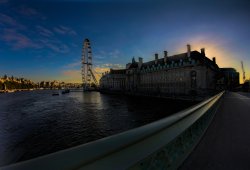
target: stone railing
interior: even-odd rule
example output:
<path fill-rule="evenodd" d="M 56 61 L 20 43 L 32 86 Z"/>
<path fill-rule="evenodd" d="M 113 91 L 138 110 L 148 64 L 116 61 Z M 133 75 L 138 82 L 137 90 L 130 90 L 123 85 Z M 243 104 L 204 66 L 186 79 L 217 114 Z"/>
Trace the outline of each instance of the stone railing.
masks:
<path fill-rule="evenodd" d="M 135 170 L 140 169 L 177 169 L 197 144 L 206 130 L 214 115 L 223 92 L 222 92 L 192 107 L 160 120 L 128 131 L 92 142 L 68 149 L 15 164 L 0 168 L 4 170 L 41 169 L 51 170 L 82 169 L 131 169 Z"/>

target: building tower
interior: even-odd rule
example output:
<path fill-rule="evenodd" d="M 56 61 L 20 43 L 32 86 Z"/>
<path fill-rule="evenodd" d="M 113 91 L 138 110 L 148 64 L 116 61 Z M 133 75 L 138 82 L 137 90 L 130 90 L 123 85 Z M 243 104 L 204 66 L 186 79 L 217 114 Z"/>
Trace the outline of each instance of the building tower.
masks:
<path fill-rule="evenodd" d="M 93 73 L 92 66 L 92 53 L 90 43 L 91 42 L 87 39 L 85 39 L 83 43 L 82 54 L 82 78 L 83 86 L 84 90 L 86 90 L 90 89 L 91 85 L 91 83 L 94 83 L 96 85 L 98 84 L 96 79 Z"/>

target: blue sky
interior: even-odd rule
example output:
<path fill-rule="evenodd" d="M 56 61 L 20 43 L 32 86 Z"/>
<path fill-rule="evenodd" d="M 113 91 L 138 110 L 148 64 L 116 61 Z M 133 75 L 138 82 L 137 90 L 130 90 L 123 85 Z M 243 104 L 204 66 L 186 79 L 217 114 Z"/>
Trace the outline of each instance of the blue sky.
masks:
<path fill-rule="evenodd" d="M 250 62 L 249 58 L 250 51 L 249 47 L 250 41 L 250 2 L 243 0 L 236 0 L 232 1 L 228 0 L 217 1 L 213 0 L 202 1 L 194 0 L 178 1 L 174 0 L 166 1 L 161 0 L 135 1 L 130 0 L 128 1 L 122 0 L 118 1 L 110 0 L 75 0 L 71 1 L 63 0 L 15 0 L 0 0 L 0 71 L 1 75 L 5 74 L 29 78 L 35 81 L 50 80 L 59 80 L 69 82 L 80 82 L 80 64 L 82 43 L 85 38 L 89 38 L 91 42 L 93 53 L 93 63 L 98 73 L 112 67 L 117 68 L 124 67 L 126 63 L 130 61 L 132 57 L 143 57 L 145 62 L 153 59 L 153 54 L 157 52 L 162 56 L 163 51 L 166 50 L 172 55 L 186 51 L 186 44 L 190 43 L 193 50 L 198 50 L 205 47 L 207 56 L 211 58 L 215 56 L 220 67 L 234 67 L 241 72 L 240 65 L 240 61 L 243 59 L 248 78 L 250 75 Z"/>

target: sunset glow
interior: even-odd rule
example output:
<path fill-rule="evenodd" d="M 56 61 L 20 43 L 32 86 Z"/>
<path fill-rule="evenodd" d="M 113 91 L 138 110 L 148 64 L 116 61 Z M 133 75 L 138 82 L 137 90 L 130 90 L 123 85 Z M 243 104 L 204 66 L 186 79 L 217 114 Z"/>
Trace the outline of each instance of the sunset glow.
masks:
<path fill-rule="evenodd" d="M 200 51 L 200 48 L 206 48 L 206 54 L 209 58 L 216 57 L 217 64 L 221 67 L 232 67 L 237 69 L 240 73 L 241 83 L 243 82 L 240 62 L 243 60 L 246 72 L 246 77 L 250 78 L 250 63 L 249 56 L 250 50 L 248 46 L 250 42 L 249 32 L 250 28 L 249 18 L 250 14 L 249 9 L 250 5 L 248 1 L 228 1 L 223 2 L 211 1 L 197 2 L 193 0 L 188 3 L 172 1 L 160 1 L 156 2 L 149 0 L 142 3 L 141 1 L 90 1 L 86 0 L 82 1 L 59 1 L 55 0 L 47 1 L 23 1 L 6 0 L 0 2 L 0 30 L 3 34 L 0 35 L 0 56 L 1 60 L 0 65 L 0 72 L 2 77 L 4 74 L 30 78 L 35 81 L 50 80 L 58 80 L 68 82 L 81 82 L 81 53 L 83 40 L 86 38 L 90 39 L 93 52 L 93 64 L 99 74 L 106 71 L 110 68 L 124 68 L 126 64 L 131 61 L 133 56 L 138 61 L 138 57 L 142 57 L 145 62 L 153 59 L 154 53 L 159 53 L 161 58 L 164 50 L 168 51 L 170 55 L 186 52 L 186 45 L 190 43 L 192 50 Z"/>

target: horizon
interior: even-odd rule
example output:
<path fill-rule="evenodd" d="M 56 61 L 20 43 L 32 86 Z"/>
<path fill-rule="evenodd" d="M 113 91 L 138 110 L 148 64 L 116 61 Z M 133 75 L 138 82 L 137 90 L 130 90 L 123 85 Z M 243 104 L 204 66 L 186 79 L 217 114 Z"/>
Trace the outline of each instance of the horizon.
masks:
<path fill-rule="evenodd" d="M 82 43 L 85 38 L 89 38 L 93 52 L 93 63 L 95 67 L 95 71 L 100 73 L 106 71 L 110 68 L 125 68 L 126 63 L 129 63 L 134 56 L 137 61 L 138 57 L 142 57 L 145 62 L 154 59 L 154 53 L 158 53 L 161 58 L 164 50 L 167 50 L 170 56 L 181 53 L 186 52 L 186 44 L 191 44 L 192 51 L 196 50 L 200 52 L 200 48 L 205 48 L 207 58 L 216 57 L 216 62 L 219 67 L 234 67 L 240 74 L 240 83 L 243 82 L 242 78 L 241 61 L 243 61 L 246 73 L 246 79 L 249 79 L 250 65 L 249 55 L 250 51 L 248 47 L 250 40 L 249 36 L 250 24 L 248 21 L 250 14 L 249 8 L 250 4 L 247 0 L 239 1 L 234 0 L 228 1 L 202 1 L 203 3 L 197 0 L 177 2 L 173 1 L 158 1 L 154 2 L 150 0 L 143 2 L 139 0 L 134 2 L 130 1 L 122 1 L 116 2 L 111 0 L 95 1 L 82 0 L 74 1 L 61 1 L 57 0 L 45 1 L 38 0 L 34 1 L 21 0 L 17 2 L 13 0 L 0 0 L 0 29 L 3 33 L 0 37 L 0 55 L 1 59 L 0 66 L 0 73 L 4 75 L 27 78 L 35 82 L 59 80 L 58 81 L 81 83 L 81 59 Z"/>

